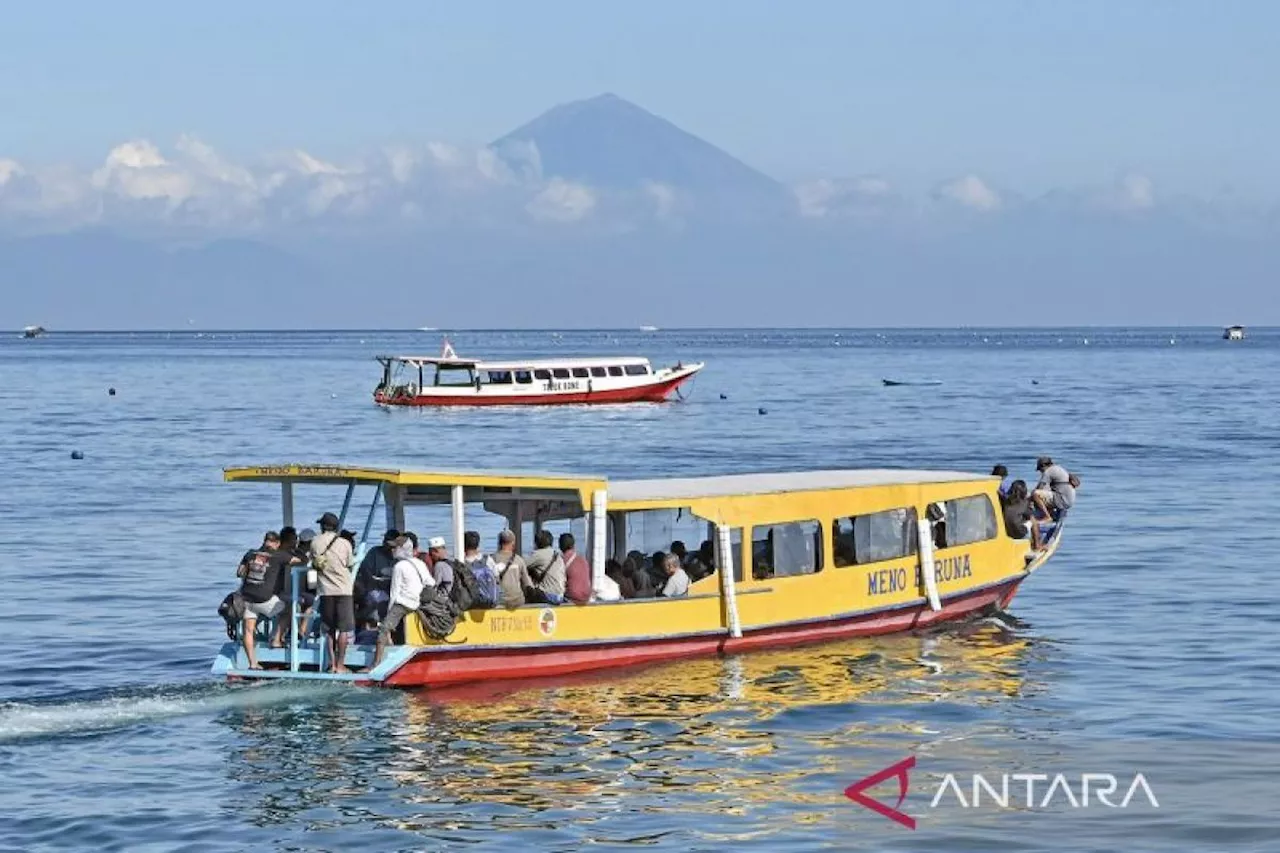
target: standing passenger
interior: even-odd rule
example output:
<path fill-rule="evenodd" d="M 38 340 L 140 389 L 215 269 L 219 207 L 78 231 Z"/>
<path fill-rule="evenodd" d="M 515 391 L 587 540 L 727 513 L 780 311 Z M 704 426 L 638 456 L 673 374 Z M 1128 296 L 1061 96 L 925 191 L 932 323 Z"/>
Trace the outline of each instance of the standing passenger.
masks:
<path fill-rule="evenodd" d="M 592 598 L 592 585 L 591 568 L 586 559 L 575 550 L 575 539 L 571 533 L 566 532 L 560 535 L 558 542 L 565 568 L 565 596 L 568 600 L 578 604 L 587 604 Z"/>
<path fill-rule="evenodd" d="M 398 559 L 392 570 L 391 602 L 378 634 L 372 668 L 380 663 L 393 632 L 409 614 L 419 610 L 423 589 L 435 584 L 432 574 L 423 561 L 415 556 L 412 542 L 406 536 L 393 552 Z"/>
<path fill-rule="evenodd" d="M 240 593 L 244 603 L 242 640 L 250 670 L 262 669 L 256 658 L 255 643 L 255 634 L 258 617 L 269 618 L 278 616 L 284 609 L 284 603 L 279 599 L 278 590 L 280 572 L 293 558 L 292 553 L 281 549 L 279 535 L 272 530 L 264 536 L 263 548 L 246 556 L 242 566 L 244 570 Z"/>
<path fill-rule="evenodd" d="M 350 541 L 339 533 L 339 518 L 328 511 L 318 521 L 321 532 L 312 542 L 311 561 L 319 576 L 319 593 L 321 597 L 321 619 L 326 635 L 326 644 L 332 663 L 331 672 L 346 673 L 345 656 L 348 643 L 355 628 L 352 573 L 354 552 Z"/>

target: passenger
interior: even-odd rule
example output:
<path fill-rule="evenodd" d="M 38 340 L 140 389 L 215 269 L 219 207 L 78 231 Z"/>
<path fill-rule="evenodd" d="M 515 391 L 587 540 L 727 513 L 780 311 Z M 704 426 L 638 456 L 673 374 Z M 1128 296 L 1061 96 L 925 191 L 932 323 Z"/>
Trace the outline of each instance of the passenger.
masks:
<path fill-rule="evenodd" d="M 499 581 L 499 606 L 505 608 L 516 608 L 524 605 L 526 600 L 525 591 L 533 586 L 525 561 L 521 556 L 515 553 L 515 533 L 510 530 L 504 530 L 498 534 L 498 547 L 494 554 L 489 557 L 489 562 Z"/>
<path fill-rule="evenodd" d="M 469 566 L 471 566 L 486 559 L 486 555 L 480 549 L 480 536 L 478 532 L 474 531 L 466 531 L 464 535 L 464 548 L 463 563 Z"/>
<path fill-rule="evenodd" d="M 401 539 L 401 533 L 393 528 L 385 532 L 381 544 L 369 550 L 360 564 L 353 587 L 354 601 L 360 610 L 371 607 L 377 610 L 379 617 L 385 617 L 389 604 L 392 571 L 396 560 L 393 554 Z"/>
<path fill-rule="evenodd" d="M 408 615 L 418 610 L 424 589 L 435 585 L 435 580 L 425 563 L 415 555 L 416 538 L 407 532 L 394 552 L 397 561 L 393 567 L 391 591 L 391 602 L 376 639 L 375 655 L 371 667 L 376 667 L 381 661 L 387 645 L 391 642 L 392 632 L 398 628 Z"/>
<path fill-rule="evenodd" d="M 621 565 L 616 559 L 610 559 L 606 561 L 604 577 L 601 582 L 601 589 L 596 591 L 593 600 L 605 602 L 610 601 L 618 601 L 624 599 L 623 586 L 624 578 Z"/>
<path fill-rule="evenodd" d="M 654 597 L 655 587 L 652 581 L 652 577 L 645 566 L 642 555 L 637 552 L 631 552 L 624 564 L 624 570 L 631 582 L 631 595 L 626 597 L 641 599 Z"/>
<path fill-rule="evenodd" d="M 256 657 L 255 634 L 258 618 L 272 618 L 278 616 L 285 608 L 278 594 L 280 572 L 287 567 L 294 558 L 292 552 L 282 549 L 279 534 L 269 531 L 264 537 L 262 549 L 248 554 L 241 565 L 244 570 L 240 593 L 245 605 L 243 618 L 242 641 L 250 669 L 262 669 Z"/>
<path fill-rule="evenodd" d="M 565 600 L 566 583 L 565 562 L 563 556 L 552 547 L 553 540 L 550 531 L 542 530 L 535 535 L 535 550 L 527 561 L 527 571 L 534 584 L 532 589 L 527 592 L 527 599 L 533 603 L 562 604 Z"/>
<path fill-rule="evenodd" d="M 651 583 L 656 595 L 662 589 L 666 582 L 667 578 L 665 567 L 667 553 L 660 551 L 655 551 L 649 559 L 648 571 L 650 575 Z"/>
<path fill-rule="evenodd" d="M 1026 539 L 1029 532 L 1033 549 L 1038 551 L 1041 547 L 1039 525 L 1033 522 L 1034 516 L 1025 481 L 1016 479 L 1010 486 L 1004 504 L 1003 513 L 1006 530 L 1009 536 L 1016 539 Z"/>
<path fill-rule="evenodd" d="M 670 552 L 676 555 L 682 566 L 687 568 L 687 563 L 689 559 L 689 555 L 684 542 L 680 540 L 675 540 L 671 542 Z"/>
<path fill-rule="evenodd" d="M 455 581 L 454 568 L 448 553 L 445 538 L 436 536 L 428 539 L 428 552 L 431 562 L 432 575 L 436 586 L 447 596 L 451 593 Z"/>
<path fill-rule="evenodd" d="M 577 604 L 586 604 L 591 600 L 593 593 L 591 568 L 586 559 L 575 548 L 576 543 L 573 535 L 567 532 L 560 535 L 558 542 L 565 570 L 565 598 Z"/>
<path fill-rule="evenodd" d="M 318 521 L 321 532 L 312 542 L 311 561 L 319 576 L 319 593 L 321 597 L 321 620 L 325 630 L 326 644 L 332 664 L 331 672 L 344 673 L 349 671 L 345 665 L 345 652 L 354 629 L 353 580 L 352 570 L 354 559 L 354 551 L 349 538 L 339 532 L 339 518 L 328 511 Z"/>
<path fill-rule="evenodd" d="M 270 644 L 271 648 L 282 648 L 287 628 L 293 622 L 290 606 L 292 591 L 292 581 L 293 567 L 302 563 L 304 559 L 298 554 L 298 534 L 295 527 L 287 526 L 280 529 L 280 549 L 289 553 L 292 559 L 282 566 L 277 579 L 278 595 L 288 611 L 278 619 Z"/>
<path fill-rule="evenodd" d="M 664 569 L 667 575 L 667 580 L 661 591 L 661 596 L 670 598 L 687 596 L 689 589 L 689 577 L 681 566 L 677 554 L 667 554 L 664 560 Z"/>
<path fill-rule="evenodd" d="M 355 634 L 354 643 L 359 646 L 376 645 L 378 633 L 378 620 L 371 615 L 366 614 L 362 619 L 358 620 L 358 629 Z"/>
<path fill-rule="evenodd" d="M 1074 477 L 1062 466 L 1054 463 L 1050 457 L 1044 456 L 1037 459 L 1036 470 L 1041 475 L 1031 499 L 1047 521 L 1055 521 L 1063 511 L 1069 510 L 1075 503 L 1075 489 L 1072 483 Z"/>
<path fill-rule="evenodd" d="M 999 477 L 1001 481 L 998 487 L 998 492 L 1002 504 L 1007 497 L 1010 487 L 1005 485 L 1005 481 L 1008 476 L 1008 471 L 1006 466 L 1002 464 L 998 464 L 993 467 L 992 476 Z"/>

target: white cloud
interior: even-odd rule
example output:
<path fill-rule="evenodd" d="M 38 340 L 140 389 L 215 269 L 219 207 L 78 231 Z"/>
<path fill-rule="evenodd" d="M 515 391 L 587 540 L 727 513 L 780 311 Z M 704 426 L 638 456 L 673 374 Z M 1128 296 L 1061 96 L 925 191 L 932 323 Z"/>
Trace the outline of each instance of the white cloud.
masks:
<path fill-rule="evenodd" d="M 91 184 L 98 189 L 134 200 L 164 200 L 170 208 L 175 208 L 195 193 L 195 180 L 193 175 L 166 160 L 155 145 L 146 140 L 133 140 L 117 146 L 108 155 L 103 165 L 92 173 Z"/>
<path fill-rule="evenodd" d="M 1146 210 L 1155 206 L 1155 190 L 1153 181 L 1147 176 L 1136 173 L 1129 173 L 1122 177 L 1104 199 L 1105 206 L 1123 210 Z"/>
<path fill-rule="evenodd" d="M 578 221 L 589 215 L 596 205 L 596 196 L 591 189 L 583 185 L 558 178 L 554 178 L 526 205 L 526 209 L 535 220 L 561 222 L 565 223 Z"/>
<path fill-rule="evenodd" d="M 876 176 L 865 176 L 849 179 L 823 178 L 793 187 L 800 215 L 811 218 L 821 218 L 840 213 L 869 213 L 881 209 L 894 199 L 893 187 L 886 179 Z"/>
<path fill-rule="evenodd" d="M 0 188 L 14 180 L 19 176 L 24 175 L 25 171 L 17 161 L 10 159 L 0 159 Z"/>
<path fill-rule="evenodd" d="M 974 174 L 970 174 L 944 183 L 935 190 L 935 197 L 958 204 L 964 207 L 983 212 L 990 212 L 1000 209 L 1003 204 L 1002 196 Z"/>

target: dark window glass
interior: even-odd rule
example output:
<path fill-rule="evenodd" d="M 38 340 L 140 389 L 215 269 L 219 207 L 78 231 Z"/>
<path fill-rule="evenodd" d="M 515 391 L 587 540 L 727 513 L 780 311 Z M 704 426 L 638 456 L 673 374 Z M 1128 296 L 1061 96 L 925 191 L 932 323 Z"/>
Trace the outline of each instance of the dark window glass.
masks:
<path fill-rule="evenodd" d="M 536 369 L 533 374 L 535 379 L 542 380 L 549 380 L 551 376 L 550 372 L 545 369 Z"/>
<path fill-rule="evenodd" d="M 648 367 L 645 365 L 627 365 L 625 368 L 625 373 L 632 376 L 643 375 L 648 375 Z"/>
<path fill-rule="evenodd" d="M 833 549 L 834 565 L 838 567 L 897 559 L 917 552 L 917 519 L 915 508 L 899 508 L 848 518 L 838 519 L 833 528 Z"/>
<path fill-rule="evenodd" d="M 557 368 L 552 370 L 552 374 L 554 378 L 564 379 L 565 378 L 569 378 L 569 373 L 568 369 L 564 368 Z"/>
<path fill-rule="evenodd" d="M 617 365 L 608 367 L 609 375 L 614 376 L 620 376 L 624 375 L 622 367 Z"/>
<path fill-rule="evenodd" d="M 608 374 L 604 367 L 590 367 L 590 372 L 593 377 L 604 377 Z"/>
<path fill-rule="evenodd" d="M 572 369 L 572 375 L 577 378 L 586 378 L 590 375 L 588 369 L 584 367 L 576 367 Z"/>

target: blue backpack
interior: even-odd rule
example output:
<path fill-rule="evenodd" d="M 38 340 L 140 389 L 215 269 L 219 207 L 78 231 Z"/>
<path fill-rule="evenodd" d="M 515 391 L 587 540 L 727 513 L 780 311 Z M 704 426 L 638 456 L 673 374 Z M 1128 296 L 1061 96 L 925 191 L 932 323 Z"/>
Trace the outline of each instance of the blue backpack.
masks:
<path fill-rule="evenodd" d="M 479 608 L 492 608 L 497 606 L 499 598 L 499 581 L 496 573 L 485 557 L 472 562 L 468 566 L 474 580 L 474 598 L 472 606 Z"/>

